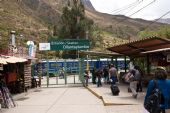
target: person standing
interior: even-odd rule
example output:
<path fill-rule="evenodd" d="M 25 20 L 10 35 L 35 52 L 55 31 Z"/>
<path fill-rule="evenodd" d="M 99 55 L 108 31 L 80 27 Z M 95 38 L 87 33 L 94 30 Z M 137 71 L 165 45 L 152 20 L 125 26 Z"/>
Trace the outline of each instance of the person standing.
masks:
<path fill-rule="evenodd" d="M 134 66 L 135 72 L 135 76 L 137 81 L 137 85 L 136 92 L 142 92 L 142 81 L 143 73 L 140 68 L 139 66 Z"/>
<path fill-rule="evenodd" d="M 95 84 L 96 84 L 96 68 L 94 67 L 92 71 L 92 83 Z"/>
<path fill-rule="evenodd" d="M 155 72 L 155 79 L 150 81 L 148 85 L 148 86 L 144 102 L 145 103 L 147 98 L 151 95 L 153 90 L 154 90 L 155 86 L 155 82 L 156 80 L 157 85 L 163 96 L 163 99 L 161 99 L 161 104 L 159 105 L 161 109 L 160 108 L 158 112 L 155 113 L 170 113 L 170 80 L 168 79 L 167 78 L 167 73 L 165 69 L 161 68 L 157 68 Z"/>
<path fill-rule="evenodd" d="M 134 66 L 134 69 L 131 69 L 129 72 L 128 76 L 128 80 L 130 83 L 130 89 L 132 92 L 132 96 L 135 98 L 137 98 L 138 93 L 139 89 L 142 90 L 141 79 L 141 72 L 138 70 L 140 69 L 139 66 Z"/>
<path fill-rule="evenodd" d="M 103 72 L 102 69 L 98 69 L 97 74 L 96 72 L 97 82 L 97 87 L 103 86 L 102 85 L 101 80 Z"/>
<path fill-rule="evenodd" d="M 128 80 L 130 83 L 130 89 L 132 93 L 132 96 L 135 98 L 137 98 L 138 93 L 136 91 L 137 84 L 136 75 L 136 70 L 135 69 L 131 69 L 129 72 L 128 79 L 130 80 Z"/>
<path fill-rule="evenodd" d="M 109 77 L 109 71 L 108 66 L 105 66 L 103 70 L 104 76 L 104 82 L 107 83 L 108 83 Z"/>
<path fill-rule="evenodd" d="M 88 70 L 85 70 L 84 75 L 85 82 L 85 86 L 88 86 L 89 72 Z"/>
<path fill-rule="evenodd" d="M 111 66 L 109 70 L 109 74 L 111 81 L 112 79 L 111 83 L 114 84 L 118 81 L 117 76 L 117 70 L 114 66 L 113 64 L 109 65 Z"/>

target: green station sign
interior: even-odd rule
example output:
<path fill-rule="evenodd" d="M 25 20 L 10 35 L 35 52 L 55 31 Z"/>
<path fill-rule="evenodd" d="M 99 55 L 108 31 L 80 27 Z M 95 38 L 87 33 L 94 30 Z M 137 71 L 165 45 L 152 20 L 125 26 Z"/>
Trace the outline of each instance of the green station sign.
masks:
<path fill-rule="evenodd" d="M 68 39 L 64 40 L 56 40 L 50 41 L 50 43 L 51 49 L 49 50 L 86 50 L 90 48 L 90 44 L 89 40 L 83 39 L 74 39 L 76 40 L 71 39 Z"/>

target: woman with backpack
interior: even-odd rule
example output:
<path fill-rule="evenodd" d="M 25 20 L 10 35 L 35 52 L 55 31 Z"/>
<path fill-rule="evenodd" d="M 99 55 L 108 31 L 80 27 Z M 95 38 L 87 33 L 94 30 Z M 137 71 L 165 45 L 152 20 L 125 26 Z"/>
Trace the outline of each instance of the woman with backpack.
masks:
<path fill-rule="evenodd" d="M 155 79 L 150 81 L 148 86 L 144 102 L 144 106 L 146 110 L 147 109 L 150 113 L 170 113 L 170 80 L 168 79 L 167 78 L 167 73 L 165 69 L 161 68 L 157 68 L 155 72 Z M 158 96 L 160 95 L 156 96 L 160 98 L 157 99 L 156 98 L 154 103 L 152 99 L 151 101 L 152 96 L 154 96 L 153 94 L 153 90 L 154 92 L 156 87 L 160 93 L 158 93 L 162 95 Z M 154 105 L 152 104 L 153 102 L 154 104 Z M 154 94 L 156 94 L 155 92 Z"/>

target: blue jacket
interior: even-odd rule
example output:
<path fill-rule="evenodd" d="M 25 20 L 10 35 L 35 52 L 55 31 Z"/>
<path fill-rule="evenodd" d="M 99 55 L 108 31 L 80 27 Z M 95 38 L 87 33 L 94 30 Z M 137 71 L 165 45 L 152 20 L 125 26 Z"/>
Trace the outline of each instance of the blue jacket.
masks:
<path fill-rule="evenodd" d="M 170 109 L 170 80 L 166 79 L 168 80 L 156 80 L 159 88 L 164 97 L 164 101 L 165 100 L 163 105 L 160 105 L 162 109 Z M 149 95 L 151 95 L 152 92 L 155 86 L 154 80 L 151 80 L 149 83 L 147 90 L 146 96 L 145 97 L 145 101 L 146 99 Z"/>

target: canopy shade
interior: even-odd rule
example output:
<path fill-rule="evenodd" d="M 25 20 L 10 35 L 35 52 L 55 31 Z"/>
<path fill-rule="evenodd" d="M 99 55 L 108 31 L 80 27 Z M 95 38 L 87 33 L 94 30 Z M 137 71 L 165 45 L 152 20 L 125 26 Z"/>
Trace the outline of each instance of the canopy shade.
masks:
<path fill-rule="evenodd" d="M 170 48 L 170 40 L 165 38 L 155 37 L 150 37 L 148 38 L 143 39 L 139 40 L 138 40 L 123 44 L 115 46 L 108 48 L 107 49 L 113 52 L 114 52 L 125 55 L 130 56 L 141 55 L 145 53 L 147 53 L 147 51 L 151 51 L 161 49 Z"/>
<path fill-rule="evenodd" d="M 22 62 L 26 62 L 27 60 L 27 59 L 15 57 L 8 57 L 6 60 L 7 63 L 13 63 Z"/>
<path fill-rule="evenodd" d="M 4 64 L 13 63 L 26 62 L 27 60 L 27 59 L 19 57 L 9 56 L 1 56 L 0 59 L 0 64 Z"/>
<path fill-rule="evenodd" d="M 1 58 L 0 56 L 0 64 L 7 64 L 7 63 L 5 59 L 6 58 Z"/>

